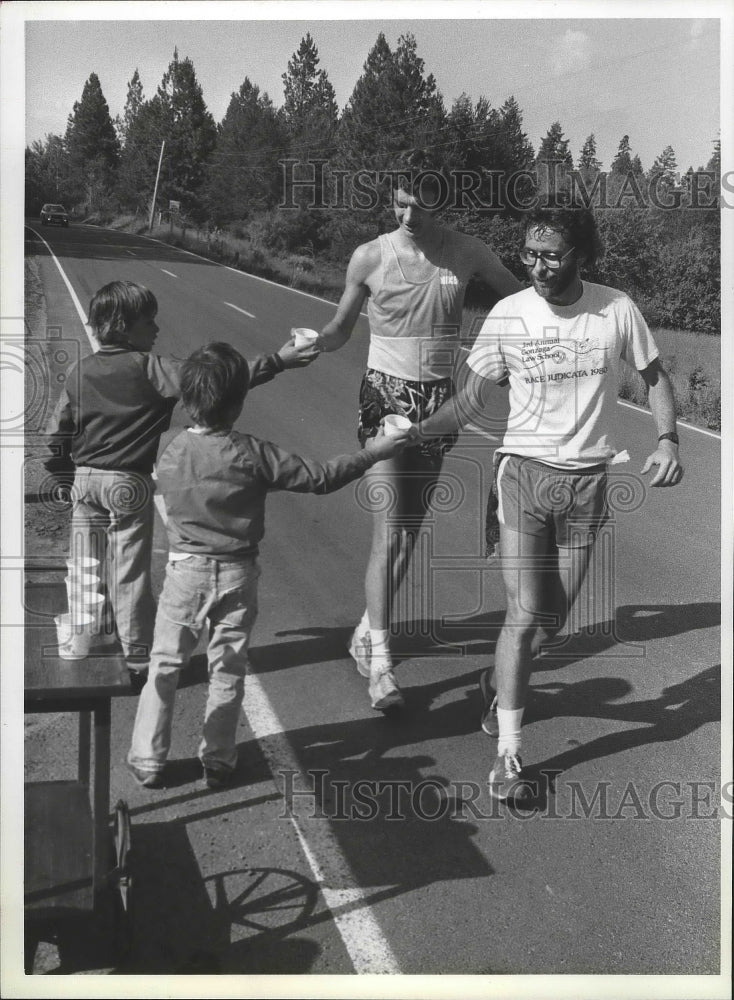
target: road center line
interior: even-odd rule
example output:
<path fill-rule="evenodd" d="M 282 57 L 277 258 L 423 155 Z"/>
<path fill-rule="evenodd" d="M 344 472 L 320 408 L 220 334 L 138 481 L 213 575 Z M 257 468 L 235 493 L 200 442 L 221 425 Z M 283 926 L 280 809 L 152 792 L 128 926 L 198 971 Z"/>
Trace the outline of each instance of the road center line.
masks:
<path fill-rule="evenodd" d="M 398 963 L 369 906 L 364 889 L 347 883 L 354 881 L 349 865 L 328 825 L 318 824 L 319 862 L 296 818 L 290 811 L 288 817 L 293 825 L 309 865 L 355 969 L 358 974 L 400 974 Z M 266 759 L 274 784 L 278 787 L 277 774 L 284 771 L 300 773 L 302 769 L 257 675 L 249 672 L 246 677 L 243 710 L 251 730 Z M 163 523 L 167 524 L 167 514 L 162 497 L 156 493 L 154 503 Z M 332 880 L 343 884 L 339 887 L 329 885 L 322 864 L 332 873 Z M 288 803 L 283 799 L 285 809 Z"/>
<path fill-rule="evenodd" d="M 174 278 L 178 278 L 178 275 L 175 274 L 163 268 L 160 268 L 161 271 Z"/>
<path fill-rule="evenodd" d="M 233 304 L 228 302 L 224 302 L 224 304 L 233 309 L 249 317 L 249 318 L 256 319 L 255 315 Z"/>

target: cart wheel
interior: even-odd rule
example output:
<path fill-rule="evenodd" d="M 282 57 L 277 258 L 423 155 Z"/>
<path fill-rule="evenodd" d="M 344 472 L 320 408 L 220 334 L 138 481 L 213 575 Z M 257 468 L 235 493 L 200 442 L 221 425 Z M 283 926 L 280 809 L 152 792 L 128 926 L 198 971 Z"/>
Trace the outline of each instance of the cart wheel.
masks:
<path fill-rule="evenodd" d="M 119 800 L 114 809 L 112 821 L 112 831 L 115 861 L 115 869 L 111 886 L 113 898 L 114 944 L 118 958 L 125 958 L 131 952 L 133 933 L 133 881 L 130 869 L 131 841 L 131 824 L 128 806 L 125 801 Z"/>

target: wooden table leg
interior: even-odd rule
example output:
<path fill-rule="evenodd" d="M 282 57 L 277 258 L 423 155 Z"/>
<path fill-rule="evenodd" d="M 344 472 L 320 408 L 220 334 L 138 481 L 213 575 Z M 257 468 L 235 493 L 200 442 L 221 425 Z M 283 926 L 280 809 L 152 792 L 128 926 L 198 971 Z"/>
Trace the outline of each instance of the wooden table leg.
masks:
<path fill-rule="evenodd" d="M 78 778 L 79 782 L 89 789 L 90 779 L 91 728 L 91 713 L 88 711 L 80 711 L 79 716 L 78 767 Z"/>
<path fill-rule="evenodd" d="M 110 764 L 111 716 L 111 698 L 101 699 L 94 711 L 95 766 L 94 771 L 93 808 L 94 835 L 93 842 L 94 870 L 94 886 L 96 896 L 102 890 L 110 870 L 109 831 Z"/>

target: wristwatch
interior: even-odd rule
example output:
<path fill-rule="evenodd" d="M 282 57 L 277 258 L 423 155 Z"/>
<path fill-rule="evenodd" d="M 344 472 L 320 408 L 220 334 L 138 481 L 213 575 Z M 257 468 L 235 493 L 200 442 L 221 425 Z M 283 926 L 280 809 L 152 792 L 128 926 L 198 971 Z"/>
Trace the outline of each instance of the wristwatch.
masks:
<path fill-rule="evenodd" d="M 669 440 L 676 445 L 679 445 L 679 438 L 676 432 L 667 432 L 659 436 L 658 441 Z"/>

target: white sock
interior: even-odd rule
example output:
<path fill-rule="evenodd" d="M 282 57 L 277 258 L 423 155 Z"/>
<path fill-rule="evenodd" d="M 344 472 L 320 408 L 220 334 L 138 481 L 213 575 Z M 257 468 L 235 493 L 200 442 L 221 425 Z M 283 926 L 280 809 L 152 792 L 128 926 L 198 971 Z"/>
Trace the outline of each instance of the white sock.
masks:
<path fill-rule="evenodd" d="M 369 613 L 366 609 L 357 627 L 357 634 L 361 636 L 366 632 L 370 631 Z"/>
<path fill-rule="evenodd" d="M 524 708 L 509 710 L 497 707 L 497 715 L 499 731 L 498 748 L 498 755 L 507 752 L 518 754 L 521 748 L 521 727 Z"/>
<path fill-rule="evenodd" d="M 383 630 L 371 629 L 370 633 L 371 645 L 371 667 L 382 666 L 386 664 L 391 665 L 390 653 L 388 641 L 388 630 Z"/>

